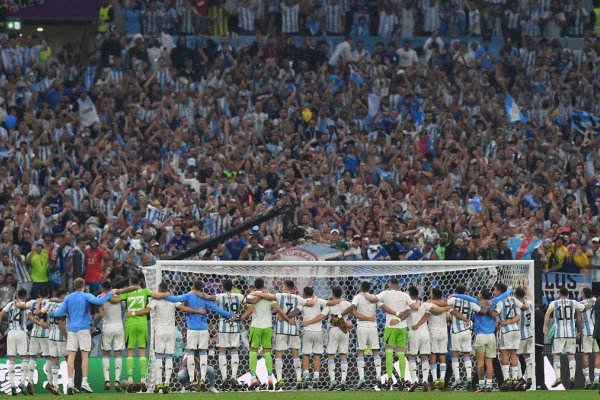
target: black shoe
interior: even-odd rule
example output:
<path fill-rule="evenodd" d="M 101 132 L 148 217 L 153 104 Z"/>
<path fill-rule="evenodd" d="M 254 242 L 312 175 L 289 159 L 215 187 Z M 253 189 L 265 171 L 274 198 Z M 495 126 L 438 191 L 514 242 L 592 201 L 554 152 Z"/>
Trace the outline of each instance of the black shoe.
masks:
<path fill-rule="evenodd" d="M 115 381 L 114 385 L 116 392 L 121 392 L 121 385 L 119 381 Z"/>
<path fill-rule="evenodd" d="M 111 387 L 110 382 L 111 381 L 105 381 L 105 383 L 104 390 L 106 391 L 110 390 Z"/>
<path fill-rule="evenodd" d="M 74 388 L 71 386 L 69 386 L 67 390 L 67 394 L 70 395 L 74 395 Z"/>

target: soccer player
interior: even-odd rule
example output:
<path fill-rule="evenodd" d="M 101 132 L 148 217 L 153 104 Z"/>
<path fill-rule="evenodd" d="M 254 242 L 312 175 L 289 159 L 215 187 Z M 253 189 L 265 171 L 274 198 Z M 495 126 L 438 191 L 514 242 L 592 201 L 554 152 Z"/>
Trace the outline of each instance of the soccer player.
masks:
<path fill-rule="evenodd" d="M 36 369 L 37 359 L 40 355 L 46 360 L 43 369 L 49 382 L 51 373 L 50 367 L 51 363 L 49 355 L 48 342 L 48 327 L 47 316 L 40 311 L 49 302 L 49 291 L 48 287 L 41 287 L 39 299 L 27 301 L 28 311 L 28 317 L 33 323 L 30 333 L 29 348 L 29 357 L 28 374 L 27 378 L 28 382 L 28 393 L 34 394 L 33 383 L 33 376 Z"/>
<path fill-rule="evenodd" d="M 283 378 L 283 352 L 289 349 L 293 359 L 293 364 L 296 375 L 296 386 L 298 390 L 302 388 L 301 372 L 301 362 L 299 356 L 299 351 L 301 344 L 298 324 L 291 324 L 285 321 L 279 316 L 276 326 L 275 349 L 275 373 L 277 382 L 276 387 L 276 391 L 284 386 L 285 382 Z M 283 283 L 283 293 L 272 294 L 264 292 L 256 292 L 252 294 L 264 300 L 275 301 L 280 309 L 289 316 L 296 309 L 300 311 L 303 306 L 307 304 L 307 300 L 292 293 L 295 289 L 295 282 L 286 279 Z M 311 305 L 315 302 L 313 300 L 309 300 Z"/>
<path fill-rule="evenodd" d="M 362 281 L 359 294 L 353 297 L 351 311 L 357 322 L 356 337 L 357 335 L 357 365 L 359 377 L 359 381 L 356 389 L 359 390 L 365 387 L 366 383 L 365 376 L 365 364 L 364 357 L 365 351 L 369 346 L 373 353 L 373 361 L 376 372 L 377 387 L 381 388 L 381 369 L 380 345 L 376 319 L 377 297 L 370 294 L 371 284 L 367 281 Z"/>
<path fill-rule="evenodd" d="M 26 394 L 27 390 L 28 362 L 28 350 L 27 319 L 27 290 L 22 288 L 17 291 L 17 299 L 8 303 L 0 312 L 0 323 L 6 315 L 8 318 L 7 351 L 8 363 L 8 372 L 7 379 L 11 384 L 11 392 L 13 396 L 17 396 L 17 385 L 15 377 L 15 364 L 17 355 L 21 356 L 22 360 L 22 373 L 21 381 L 18 386 L 22 394 Z"/>
<path fill-rule="evenodd" d="M 90 328 L 91 322 L 90 311 L 90 305 L 101 305 L 120 292 L 113 289 L 104 296 L 99 298 L 84 292 L 85 288 L 85 280 L 81 278 L 76 278 L 73 282 L 73 286 L 74 292 L 65 297 L 64 301 L 59 308 L 49 315 L 56 318 L 67 315 L 67 338 L 66 349 L 68 352 L 67 365 L 69 382 L 67 392 L 70 395 L 74 394 L 74 362 L 77 351 L 81 350 L 82 368 L 82 380 L 81 389 L 86 392 L 91 393 L 93 392 L 88 382 L 88 359 L 91 348 L 91 335 Z"/>
<path fill-rule="evenodd" d="M 591 289 L 587 287 L 582 290 L 582 303 L 586 309 L 579 314 L 580 320 L 582 347 L 582 360 L 583 366 L 582 370 L 585 380 L 585 389 L 597 388 L 600 383 L 600 357 L 598 345 L 593 336 L 594 332 L 594 325 L 595 321 L 594 316 L 595 299 L 593 297 Z M 590 379 L 590 358 L 594 363 L 593 380 Z"/>
<path fill-rule="evenodd" d="M 351 303 L 342 299 L 342 290 L 339 286 L 332 288 L 332 297 L 336 300 L 340 300 L 336 305 L 324 307 L 320 314 L 314 318 L 304 323 L 308 326 L 317 323 L 330 316 L 328 335 L 328 342 L 326 351 L 328 355 L 328 369 L 330 380 L 329 390 L 332 391 L 338 386 L 335 373 L 335 362 L 336 352 L 339 356 L 341 361 L 341 382 L 338 384 L 343 392 L 346 388 L 346 380 L 348 369 L 349 331 L 350 323 L 343 314 L 350 309 Z"/>
<path fill-rule="evenodd" d="M 219 307 L 213 302 L 201 297 L 203 282 L 196 279 L 193 283 L 193 291 L 177 296 L 170 295 L 163 298 L 167 301 L 177 303 L 184 303 L 186 306 L 200 312 L 186 312 L 186 319 L 187 333 L 186 354 L 188 371 L 190 379 L 189 390 L 195 390 L 203 387 L 207 371 L 209 334 L 208 329 L 207 316 L 198 310 L 205 309 L 214 312 L 226 318 L 232 318 L 234 314 Z M 195 382 L 195 351 L 199 351 L 200 373 L 200 379 Z"/>
<path fill-rule="evenodd" d="M 545 315 L 543 333 L 548 335 L 550 315 L 554 317 L 555 330 L 552 353 L 553 353 L 553 365 L 556 376 L 556 380 L 552 385 L 553 389 L 562 383 L 561 374 L 561 362 L 560 358 L 563 351 L 567 352 L 569 365 L 570 387 L 574 388 L 576 363 L 575 358 L 576 336 L 576 313 L 584 310 L 585 306 L 577 301 L 569 299 L 569 290 L 565 287 L 561 287 L 558 300 L 552 301 L 549 305 Z"/>
<path fill-rule="evenodd" d="M 407 324 L 406 319 L 411 311 L 418 310 L 419 305 L 406 293 L 399 290 L 399 281 L 395 278 L 391 278 L 388 282 L 388 289 L 377 295 L 377 298 L 380 303 L 380 307 L 386 314 L 386 323 L 384 333 L 384 337 L 387 381 L 386 385 L 388 389 L 391 389 L 394 369 L 394 353 L 395 351 L 399 361 L 400 373 L 400 390 L 402 390 L 406 365 L 405 349 L 407 337 Z"/>
<path fill-rule="evenodd" d="M 68 293 L 66 290 L 60 290 L 56 293 L 56 297 L 51 299 L 41 310 L 44 314 L 48 315 L 48 349 L 51 360 L 51 372 L 49 376 L 47 389 L 55 395 L 59 394 L 59 362 L 61 357 L 67 357 L 66 346 L 67 330 L 65 317 L 55 317 L 49 316 L 55 311 L 59 309 Z"/>
<path fill-rule="evenodd" d="M 219 367 L 224 387 L 228 387 L 233 390 L 238 387 L 237 377 L 240 360 L 238 350 L 240 342 L 240 335 L 241 329 L 239 321 L 234 321 L 221 317 L 218 323 L 218 337 L 217 342 Z M 233 293 L 233 282 L 229 279 L 225 279 L 221 281 L 222 289 L 222 293 L 216 295 L 216 304 L 221 308 L 236 315 L 240 314 L 244 301 L 244 296 L 239 293 Z M 228 380 L 227 355 L 228 350 L 231 358 L 231 378 Z"/>
<path fill-rule="evenodd" d="M 466 373 L 466 387 L 468 391 L 471 388 L 472 382 L 472 363 L 471 354 L 473 353 L 472 338 L 472 327 L 471 323 L 474 313 L 478 313 L 481 309 L 479 305 L 473 302 L 455 297 L 448 298 L 448 304 L 454 306 L 451 315 L 450 347 L 451 355 L 451 364 L 454 380 L 453 389 L 458 389 L 462 384 L 460 377 L 459 355 L 461 356 Z M 446 373 L 446 364 L 440 364 L 440 382 L 437 387 L 443 387 Z M 456 294 L 464 295 L 466 291 L 465 285 L 459 285 L 456 289 Z"/>
<path fill-rule="evenodd" d="M 407 349 L 409 364 L 409 370 L 411 375 L 412 383 L 409 388 L 409 392 L 414 392 L 418 384 L 417 363 L 416 365 L 417 355 L 421 360 L 421 369 L 423 381 L 422 388 L 424 392 L 429 390 L 428 380 L 430 369 L 429 359 L 431 352 L 431 337 L 429 331 L 427 322 L 431 314 L 438 315 L 444 314 L 453 307 L 438 299 L 435 305 L 432 301 L 423 303 L 418 299 L 419 295 L 417 287 L 411 286 L 408 292 L 411 298 L 418 306 L 418 310 L 414 312 L 407 318 L 408 332 L 408 344 Z"/>
<path fill-rule="evenodd" d="M 276 302 L 259 297 L 259 292 L 265 292 L 265 284 L 263 278 L 257 278 L 254 283 L 254 291 L 247 296 L 247 301 L 250 305 L 241 317 L 242 320 L 252 316 L 250 327 L 250 347 L 249 358 L 251 378 L 250 389 L 256 389 L 259 383 L 256 377 L 256 373 L 258 350 L 262 346 L 263 357 L 265 361 L 268 377 L 267 388 L 270 390 L 275 388 L 272 376 L 273 364 L 271 352 L 272 340 L 272 312 L 274 311 L 279 315 L 282 320 L 295 325 L 295 320 L 290 319 L 277 304 Z"/>
<path fill-rule="evenodd" d="M 105 390 L 110 390 L 110 354 L 113 350 L 115 370 L 114 385 L 116 391 L 120 393 L 121 389 L 122 351 L 125 347 L 125 333 L 123 323 L 121 302 L 116 298 L 116 302 L 109 301 L 99 308 L 98 317 L 98 321 L 103 319 L 102 336 L 102 343 L 103 357 L 102 361 L 105 384 Z M 112 285 L 110 281 L 104 281 L 101 285 L 101 289 L 103 293 L 107 293 L 112 289 Z"/>
<path fill-rule="evenodd" d="M 515 387 L 515 390 L 528 390 L 532 384 L 532 378 L 534 373 L 532 356 L 535 350 L 534 347 L 532 327 L 531 328 L 532 313 L 534 310 L 534 305 L 531 299 L 530 294 L 525 292 L 524 288 L 517 288 L 515 291 L 515 296 L 518 301 L 524 304 L 527 304 L 527 308 L 523 308 L 519 309 L 520 313 L 519 329 L 520 333 L 520 342 L 517 354 L 522 355 L 525 361 L 526 373 Z M 528 286 L 527 289 L 529 293 Z"/>
<path fill-rule="evenodd" d="M 321 366 L 321 358 L 324 351 L 323 338 L 324 340 L 323 329 L 321 321 L 311 324 L 306 323 L 321 314 L 322 309 L 326 306 L 327 301 L 314 296 L 314 289 L 308 286 L 303 289 L 303 297 L 306 299 L 315 299 L 313 306 L 306 306 L 302 307 L 301 314 L 303 321 L 300 325 L 303 327 L 302 342 L 302 349 L 303 357 L 302 361 L 303 377 L 303 383 L 306 388 L 313 389 L 319 382 Z M 310 378 L 309 366 L 311 354 L 313 359 L 313 378 L 311 382 Z"/>
<path fill-rule="evenodd" d="M 519 309 L 527 308 L 527 304 L 522 303 L 511 296 L 497 302 L 495 309 L 491 313 L 492 317 L 497 318 L 500 332 L 500 340 L 499 347 L 501 358 L 501 368 L 504 381 L 500 388 L 502 390 L 509 390 L 514 388 L 515 383 L 519 381 L 521 377 L 521 371 L 519 365 L 519 360 L 517 354 L 520 344 L 521 336 L 519 327 L 520 315 Z M 507 291 L 507 286 L 499 282 L 495 287 L 494 295 L 499 296 Z"/>

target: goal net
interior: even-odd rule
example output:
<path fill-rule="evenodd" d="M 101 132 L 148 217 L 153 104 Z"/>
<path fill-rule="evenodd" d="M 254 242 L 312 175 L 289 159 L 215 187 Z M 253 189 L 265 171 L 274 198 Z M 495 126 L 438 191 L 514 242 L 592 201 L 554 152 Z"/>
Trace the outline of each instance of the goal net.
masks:
<path fill-rule="evenodd" d="M 333 287 L 341 287 L 344 298 L 350 301 L 359 292 L 361 282 L 368 281 L 372 284 L 371 294 L 377 294 L 385 290 L 390 279 L 396 277 L 403 292 L 410 287 L 418 288 L 419 300 L 426 301 L 434 288 L 441 290 L 444 300 L 454 293 L 459 284 L 468 288 L 466 293 L 475 297 L 482 289 L 492 289 L 496 283 L 503 283 L 511 288 L 523 287 L 527 279 L 533 285 L 533 261 L 483 261 L 439 262 L 357 261 L 351 262 L 329 261 L 282 261 L 264 262 L 209 261 L 183 260 L 179 261 L 160 261 L 154 266 L 144 268 L 146 286 L 155 290 L 161 282 L 166 282 L 172 294 L 184 294 L 191 290 L 195 280 L 202 280 L 204 292 L 213 296 L 222 292 L 221 281 L 227 279 L 233 281 L 233 291 L 244 295 L 251 291 L 256 278 L 262 278 L 269 292 L 274 294 L 283 292 L 283 281 L 294 280 L 298 296 L 302 296 L 304 287 L 312 287 L 315 296 L 324 299 L 330 299 Z M 178 342 L 174 357 L 175 370 L 171 380 L 174 391 L 182 391 L 186 386 L 183 362 L 185 335 L 185 315 L 177 310 L 176 319 Z M 242 387 L 250 383 L 248 329 L 250 318 L 241 323 L 241 338 L 239 348 L 239 369 L 236 378 Z M 222 384 L 219 369 L 217 345 L 219 315 L 209 312 L 208 317 L 210 338 L 208 365 L 213 367 L 216 372 L 218 388 Z M 347 389 L 353 389 L 358 383 L 356 322 L 350 328 L 348 361 Z M 283 378 L 285 382 L 284 390 L 296 388 L 296 370 L 290 353 L 286 351 L 283 356 Z M 372 349 L 367 346 L 364 357 L 365 367 L 366 389 L 375 389 L 377 378 Z M 378 307 L 376 315 L 381 352 L 382 376 L 383 383 L 387 381 L 384 342 L 385 313 Z M 314 389 L 327 389 L 329 382 L 327 355 L 323 354 L 319 381 L 314 383 Z M 438 366 L 438 379 L 445 379 L 447 387 L 458 379 L 452 373 L 450 354 L 448 352 L 446 376 L 442 376 Z M 264 359 L 259 352 L 256 376 L 262 383 L 266 383 L 267 377 Z M 477 381 L 476 376 L 466 377 L 464 361 L 460 358 L 460 382 Z M 400 364 L 395 353 L 393 381 L 400 379 Z M 325 318 L 322 327 L 326 350 L 328 322 Z M 409 365 L 406 361 L 403 379 L 410 381 Z M 277 317 L 273 314 L 273 345 L 274 349 Z M 336 358 L 337 382 L 340 374 L 340 360 Z M 501 377 L 496 374 L 495 386 L 502 382 Z M 314 370 L 311 360 L 310 375 L 312 379 Z M 473 355 L 473 375 L 477 372 Z M 532 331 L 536 325 L 532 319 L 531 325 Z M 426 378 L 432 383 L 431 375 Z"/>

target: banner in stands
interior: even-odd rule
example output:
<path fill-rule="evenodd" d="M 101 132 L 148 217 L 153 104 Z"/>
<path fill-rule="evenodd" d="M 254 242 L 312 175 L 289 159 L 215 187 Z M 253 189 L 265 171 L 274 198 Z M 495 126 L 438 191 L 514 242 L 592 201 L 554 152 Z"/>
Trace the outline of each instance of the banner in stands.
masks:
<path fill-rule="evenodd" d="M 555 272 L 550 272 L 548 273 L 542 273 L 541 286 L 542 284 L 542 297 L 543 305 L 546 306 L 552 301 L 558 299 L 560 287 L 566 286 L 569 290 L 569 297 L 578 300 L 581 298 L 581 292 L 584 287 L 591 287 L 591 277 L 589 276 L 578 274 L 570 274 Z"/>

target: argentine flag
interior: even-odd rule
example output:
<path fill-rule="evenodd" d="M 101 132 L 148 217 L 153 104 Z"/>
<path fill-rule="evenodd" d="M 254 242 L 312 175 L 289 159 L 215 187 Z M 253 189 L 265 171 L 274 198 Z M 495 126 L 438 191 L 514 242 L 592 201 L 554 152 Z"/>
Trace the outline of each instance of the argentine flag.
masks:
<path fill-rule="evenodd" d="M 535 238 L 510 237 L 507 244 L 511 251 L 514 260 L 532 260 L 533 251 L 540 245 L 540 240 Z"/>
<path fill-rule="evenodd" d="M 375 94 L 371 93 L 368 96 L 368 113 L 366 118 L 365 119 L 366 124 L 369 125 L 371 124 L 375 117 L 379 112 L 380 103 L 378 98 Z"/>
<path fill-rule="evenodd" d="M 518 106 L 512 97 L 507 93 L 506 100 L 506 110 L 508 121 L 511 123 L 519 122 L 526 123 L 527 119 L 521 112 Z"/>

